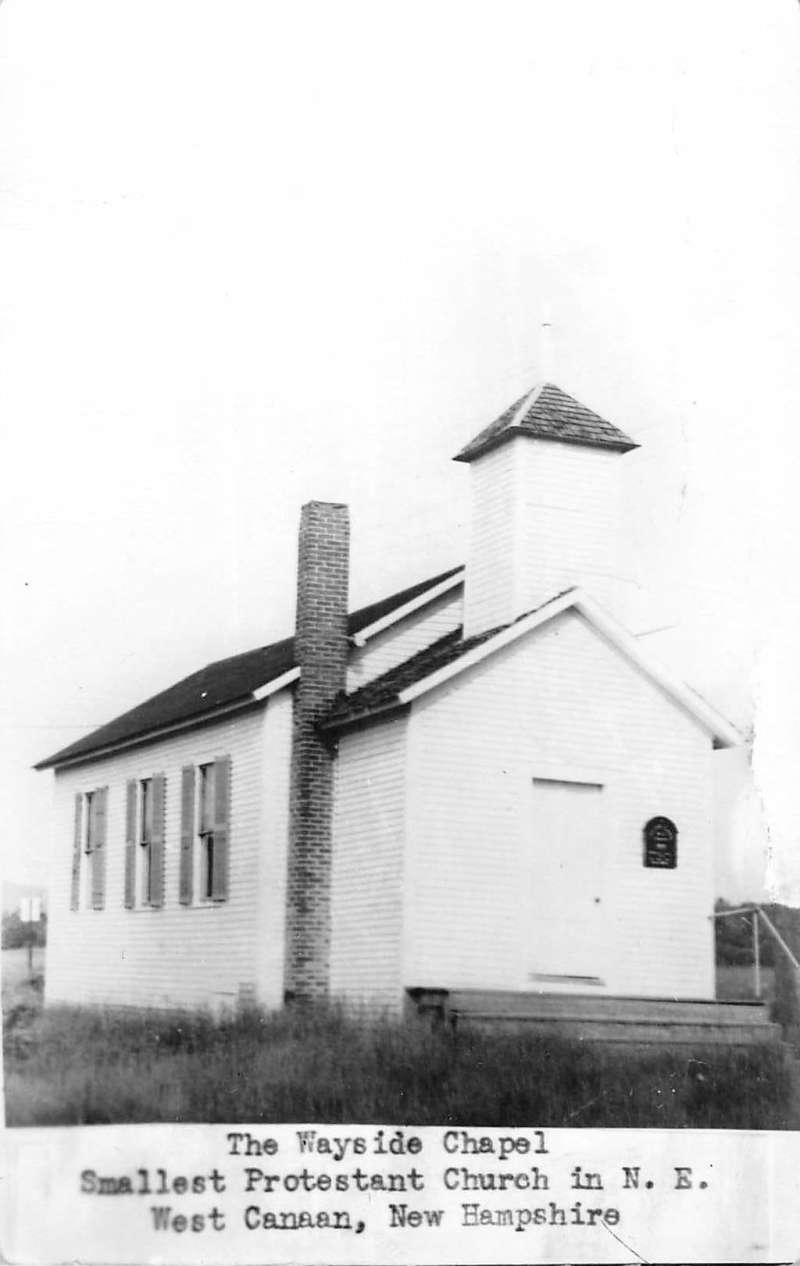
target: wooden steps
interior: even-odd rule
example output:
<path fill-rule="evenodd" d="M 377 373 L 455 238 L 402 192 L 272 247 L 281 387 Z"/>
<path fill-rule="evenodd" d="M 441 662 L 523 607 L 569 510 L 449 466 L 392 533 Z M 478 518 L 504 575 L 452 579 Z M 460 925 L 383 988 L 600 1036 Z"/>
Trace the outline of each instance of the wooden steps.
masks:
<path fill-rule="evenodd" d="M 420 1014 L 434 1014 L 454 1025 L 521 1027 L 537 1032 L 575 1038 L 588 1042 L 700 1046 L 715 1045 L 742 1046 L 778 1043 L 781 1039 L 781 1027 L 770 1022 L 764 1003 L 656 998 L 637 998 L 574 994 L 468 990 L 410 990 Z"/>

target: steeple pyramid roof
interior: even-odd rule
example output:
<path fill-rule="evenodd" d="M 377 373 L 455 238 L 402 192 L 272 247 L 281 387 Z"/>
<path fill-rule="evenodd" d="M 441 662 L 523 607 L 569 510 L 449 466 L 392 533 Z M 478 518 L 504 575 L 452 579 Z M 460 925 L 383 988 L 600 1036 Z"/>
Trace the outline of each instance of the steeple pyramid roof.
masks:
<path fill-rule="evenodd" d="M 639 447 L 629 436 L 572 397 L 551 382 L 534 387 L 485 428 L 457 454 L 454 460 L 468 462 L 518 434 L 540 439 L 626 452 Z"/>

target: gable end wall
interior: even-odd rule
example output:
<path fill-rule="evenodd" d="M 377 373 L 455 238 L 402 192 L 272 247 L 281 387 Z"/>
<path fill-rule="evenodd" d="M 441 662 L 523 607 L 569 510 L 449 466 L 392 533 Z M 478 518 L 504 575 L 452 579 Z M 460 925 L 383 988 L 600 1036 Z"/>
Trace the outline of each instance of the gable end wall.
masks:
<path fill-rule="evenodd" d="M 530 839 L 532 779 L 571 769 L 577 782 L 592 770 L 605 783 L 610 814 L 603 895 L 605 960 L 602 993 L 645 996 L 714 997 L 712 911 L 714 903 L 710 736 L 576 613 L 569 611 L 414 704 L 409 721 L 408 773 L 406 987 L 563 988 L 531 983 L 524 934 L 531 912 L 530 883 L 524 879 Z M 679 866 L 673 871 L 648 869 L 642 865 L 642 827 L 656 813 L 672 817 L 679 826 Z"/>

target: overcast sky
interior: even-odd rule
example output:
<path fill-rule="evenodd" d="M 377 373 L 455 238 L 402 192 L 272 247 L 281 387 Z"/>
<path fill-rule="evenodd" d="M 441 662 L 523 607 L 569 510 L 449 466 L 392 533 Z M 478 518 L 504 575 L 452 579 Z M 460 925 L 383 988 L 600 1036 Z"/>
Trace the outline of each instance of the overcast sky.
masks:
<path fill-rule="evenodd" d="M 795 552 L 800 303 L 800 6 L 793 0 L 447 2 L 285 3 L 226 1 L 7 0 L 0 7 L 0 405 L 2 421 L 2 855 L 8 879 L 45 880 L 52 774 L 32 774 L 30 765 L 204 663 L 291 631 L 298 507 L 311 497 L 348 501 L 353 529 L 351 596 L 356 605 L 464 559 L 469 473 L 450 456 L 541 376 L 543 317 L 553 321 L 555 381 L 642 442 L 628 481 L 629 566 L 653 597 L 653 625 L 682 623 L 651 643 L 742 728 L 756 720 L 757 788 L 748 776 L 745 752 L 721 756 L 720 892 L 800 896 L 796 798 L 800 684 L 794 648 L 800 603 Z"/>

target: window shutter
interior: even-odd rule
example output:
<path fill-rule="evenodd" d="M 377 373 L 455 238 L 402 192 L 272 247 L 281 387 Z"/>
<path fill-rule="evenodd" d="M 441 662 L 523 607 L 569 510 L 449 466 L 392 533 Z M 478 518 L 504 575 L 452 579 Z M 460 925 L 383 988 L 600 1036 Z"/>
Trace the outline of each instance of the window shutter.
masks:
<path fill-rule="evenodd" d="M 103 909 L 105 893 L 106 823 L 107 795 L 107 787 L 96 791 L 93 798 L 93 839 L 92 862 L 92 908 L 99 910 Z"/>
<path fill-rule="evenodd" d="M 183 904 L 191 904 L 193 897 L 194 826 L 195 800 L 194 788 L 195 782 L 195 771 L 193 765 L 182 768 L 181 799 L 181 845 L 179 875 L 179 901 Z"/>
<path fill-rule="evenodd" d="M 126 831 L 125 854 L 124 891 L 124 904 L 126 908 L 133 908 L 135 904 L 136 848 L 137 788 L 137 782 L 131 779 L 127 782 L 126 793 Z"/>
<path fill-rule="evenodd" d="M 83 798 L 82 793 L 76 793 L 75 798 L 74 831 L 71 882 L 70 907 L 73 910 L 78 910 L 80 903 L 80 866 L 82 846 L 82 820 Z"/>
<path fill-rule="evenodd" d="M 214 833 L 214 863 L 212 875 L 212 900 L 225 900 L 228 896 L 230 789 L 231 763 L 230 757 L 224 756 L 214 761 L 214 808 L 215 812 Z"/>
<path fill-rule="evenodd" d="M 165 802 L 166 780 L 162 773 L 152 777 L 153 815 L 151 845 L 151 905 L 159 907 L 163 905 L 164 889 L 164 848 L 165 826 Z"/>

